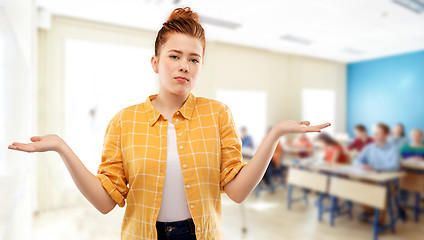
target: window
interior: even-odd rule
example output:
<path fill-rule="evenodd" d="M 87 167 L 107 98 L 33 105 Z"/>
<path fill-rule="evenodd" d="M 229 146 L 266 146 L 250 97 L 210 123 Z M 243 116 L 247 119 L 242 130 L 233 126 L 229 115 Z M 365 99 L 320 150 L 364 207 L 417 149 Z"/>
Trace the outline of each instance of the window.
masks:
<path fill-rule="evenodd" d="M 335 132 L 335 91 L 328 89 L 302 89 L 302 119 L 310 121 L 312 125 L 328 122 L 332 123 L 332 127 L 324 130 L 330 134 L 334 134 Z"/>
<path fill-rule="evenodd" d="M 217 90 L 217 100 L 218 100 L 226 104 L 230 109 L 233 115 L 234 120 L 239 131 L 242 126 L 246 127 L 249 135 L 253 138 L 255 149 L 260 144 L 262 140 L 265 135 L 267 127 L 266 117 L 267 111 L 267 95 L 266 91 L 235 90 Z"/>
<path fill-rule="evenodd" d="M 142 102 L 156 90 L 156 79 L 149 60 L 153 54 L 151 49 L 134 46 L 112 44 L 72 39 L 67 39 L 66 43 L 65 74 L 65 92 L 66 96 L 65 111 L 65 136 L 67 142 L 92 173 L 96 173 L 101 160 L 101 152 L 105 133 L 108 123 L 114 115 L 124 108 Z M 70 178 L 69 184 L 73 184 Z"/>

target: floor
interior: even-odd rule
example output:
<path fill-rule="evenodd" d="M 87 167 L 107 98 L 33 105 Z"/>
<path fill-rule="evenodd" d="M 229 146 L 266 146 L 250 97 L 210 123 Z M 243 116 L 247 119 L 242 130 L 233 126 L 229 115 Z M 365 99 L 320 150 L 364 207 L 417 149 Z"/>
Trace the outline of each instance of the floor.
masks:
<path fill-rule="evenodd" d="M 261 239 L 265 240 L 296 239 L 321 240 L 341 239 L 345 240 L 372 239 L 372 226 L 356 219 L 360 209 L 355 205 L 355 215 L 352 221 L 346 216 L 336 219 L 335 226 L 330 227 L 327 214 L 322 222 L 317 222 L 317 209 L 314 205 L 316 198 L 314 194 L 310 194 L 310 201 L 308 206 L 303 202 L 298 202 L 293 205 L 291 211 L 286 210 L 286 189 L 280 186 L 275 193 L 263 192 L 256 198 L 253 194 L 244 202 L 242 206 L 231 201 L 227 196 L 223 194 L 223 222 L 225 239 L 236 240 L 254 240 Z M 59 239 L 65 240 L 69 239 L 92 240 L 98 239 L 105 240 L 120 239 L 120 231 L 121 221 L 124 213 L 124 209 L 117 207 L 110 213 L 106 215 L 101 214 L 87 202 L 84 206 L 48 212 L 35 216 L 34 225 L 34 240 Z M 408 212 L 409 219 L 406 223 L 398 222 L 396 229 L 396 234 L 392 234 L 388 231 L 380 235 L 380 240 L 422 239 L 424 235 L 424 215 L 420 223 L 412 222 L 412 213 Z M 244 206 L 245 219 L 247 230 L 246 234 L 242 234 L 243 222 L 243 210 Z M 295 190 L 294 195 L 302 193 Z"/>

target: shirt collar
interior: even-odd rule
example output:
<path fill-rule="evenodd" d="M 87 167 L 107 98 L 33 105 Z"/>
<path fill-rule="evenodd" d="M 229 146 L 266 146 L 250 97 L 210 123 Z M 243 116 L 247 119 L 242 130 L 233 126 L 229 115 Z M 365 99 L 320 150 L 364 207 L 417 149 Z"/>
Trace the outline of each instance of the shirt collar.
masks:
<path fill-rule="evenodd" d="M 155 108 L 153 106 L 151 102 L 152 100 L 156 98 L 158 94 L 154 94 L 152 95 L 151 95 L 146 99 L 144 104 L 146 112 L 148 117 L 149 125 L 152 126 L 157 122 L 159 118 L 162 114 Z M 195 106 L 196 98 L 191 92 L 190 92 L 186 100 L 183 105 L 178 111 L 179 112 L 180 112 L 182 116 L 188 120 L 190 120 Z"/>
<path fill-rule="evenodd" d="M 391 145 L 387 140 L 386 143 L 382 146 L 381 146 L 376 143 L 375 144 L 377 148 L 384 149 L 391 147 Z"/>

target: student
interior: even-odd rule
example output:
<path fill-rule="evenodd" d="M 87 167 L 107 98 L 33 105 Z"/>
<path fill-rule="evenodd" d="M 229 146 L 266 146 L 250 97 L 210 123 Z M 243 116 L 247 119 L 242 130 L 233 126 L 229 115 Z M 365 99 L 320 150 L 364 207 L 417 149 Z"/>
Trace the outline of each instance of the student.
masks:
<path fill-rule="evenodd" d="M 423 133 L 421 129 L 416 128 L 412 130 L 410 134 L 411 138 L 411 144 L 403 146 L 400 151 L 401 156 L 404 161 L 412 160 L 419 161 L 424 161 L 424 150 L 423 137 Z M 399 213 L 401 217 L 405 219 L 407 218 L 406 211 L 406 206 L 408 202 L 409 198 L 409 192 L 405 190 L 401 190 L 400 193 L 400 200 L 401 204 Z"/>
<path fill-rule="evenodd" d="M 251 136 L 247 134 L 247 129 L 244 125 L 241 129 L 241 133 L 242 147 L 245 147 L 253 149 L 254 148 L 253 141 Z"/>
<path fill-rule="evenodd" d="M 283 169 L 281 167 L 281 159 L 283 152 L 283 148 L 279 140 L 273 154 L 270 162 L 268 166 L 262 179 L 264 180 L 265 184 L 272 186 L 273 186 L 272 179 L 273 173 L 271 172 L 275 170 L 279 170 L 283 171 Z M 274 187 L 271 188 L 272 193 L 276 192 L 275 191 Z"/>
<path fill-rule="evenodd" d="M 400 165 L 400 161 L 399 154 L 397 146 L 393 143 L 388 142 L 388 138 L 390 131 L 387 125 L 379 122 L 376 126 L 374 133 L 374 143 L 368 144 L 354 161 L 354 165 L 361 168 L 366 170 L 387 171 L 393 171 L 398 170 Z"/>
<path fill-rule="evenodd" d="M 399 123 L 394 126 L 392 133 L 392 135 L 389 140 L 392 143 L 399 149 L 401 149 L 404 145 L 408 144 L 408 140 L 405 135 L 405 130 L 403 125 Z"/>
<path fill-rule="evenodd" d="M 368 144 L 373 142 L 373 139 L 367 135 L 367 131 L 365 126 L 361 124 L 359 124 L 355 126 L 354 130 L 355 138 L 352 142 L 353 143 L 349 144 L 348 149 L 350 151 L 354 151 L 361 152 L 364 147 Z"/>
<path fill-rule="evenodd" d="M 279 169 L 281 165 L 281 158 L 283 154 L 283 148 L 279 140 L 278 142 L 274 152 L 272 156 L 271 162 L 274 169 Z"/>
<path fill-rule="evenodd" d="M 423 133 L 421 129 L 417 128 L 416 128 L 412 130 L 410 134 L 411 138 L 411 144 L 404 145 L 401 149 L 400 152 L 401 156 L 404 160 L 413 159 L 415 160 L 424 161 L 424 150 L 423 137 Z"/>
<path fill-rule="evenodd" d="M 272 171 L 275 170 L 280 169 L 281 165 L 281 159 L 283 152 L 283 148 L 279 140 L 278 141 L 270 162 L 268 166 L 262 179 L 267 185 L 273 186 L 272 183 Z M 272 127 L 269 127 L 267 131 L 268 134 L 272 129 Z M 274 188 L 272 187 L 272 191 L 274 194 Z"/>
<path fill-rule="evenodd" d="M 374 143 L 368 144 L 354 161 L 354 166 L 365 170 L 372 171 L 395 171 L 399 169 L 400 163 L 400 159 L 398 149 L 394 144 L 388 142 L 388 138 L 390 133 L 390 129 L 387 125 L 382 123 L 378 123 L 375 128 L 374 133 Z M 360 217 L 365 220 L 373 216 L 374 210 L 367 206 L 362 206 L 364 210 L 364 214 Z M 379 222 L 380 226 L 384 224 L 386 212 L 386 209 L 383 209 L 380 214 Z M 394 187 L 391 186 L 390 189 L 391 195 L 394 195 L 395 193 Z"/>
<path fill-rule="evenodd" d="M 225 104 L 211 99 L 194 96 L 191 92 L 198 80 L 203 64 L 205 48 L 205 33 L 198 19 L 198 14 L 187 8 L 176 8 L 159 31 L 155 43 L 155 55 L 151 58 L 152 68 L 159 76 L 159 93 L 148 97 L 145 102 L 133 105 L 119 111 L 110 121 L 105 134 L 102 157 L 97 176 L 88 171 L 79 159 L 63 139 L 54 134 L 31 137 L 32 143 L 12 143 L 8 149 L 31 152 L 55 151 L 59 153 L 81 193 L 103 214 L 110 212 L 117 204 L 121 207 L 128 203 L 122 225 L 121 239 L 173 239 L 177 237 L 181 239 L 222 239 L 221 204 L 221 192 L 225 192 L 233 201 L 240 203 L 248 196 L 261 179 L 268 165 L 280 137 L 292 133 L 319 132 L 330 123 L 310 127 L 307 121 L 298 122 L 289 120 L 278 122 L 267 135 L 248 164 L 242 162 L 241 147 L 241 140 L 229 109 Z"/>
<path fill-rule="evenodd" d="M 326 133 L 322 133 L 318 135 L 318 140 L 322 142 L 324 144 L 325 160 L 328 163 L 346 163 L 346 156 L 344 152 L 343 147 L 333 138 L 328 134 Z"/>
<path fill-rule="evenodd" d="M 300 158 L 307 158 L 311 156 L 313 148 L 313 146 L 310 140 L 306 135 L 307 134 L 299 134 L 294 142 L 293 147 L 298 150 L 298 154 Z"/>

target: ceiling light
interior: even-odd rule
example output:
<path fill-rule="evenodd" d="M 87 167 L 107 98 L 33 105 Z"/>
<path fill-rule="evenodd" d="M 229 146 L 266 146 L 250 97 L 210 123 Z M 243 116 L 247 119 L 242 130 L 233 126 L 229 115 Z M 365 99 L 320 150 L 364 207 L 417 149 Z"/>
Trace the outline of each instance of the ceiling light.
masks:
<path fill-rule="evenodd" d="M 290 35 L 286 34 L 288 35 L 284 35 L 280 37 L 281 40 L 288 41 L 300 44 L 309 45 L 313 43 L 311 40 L 304 38 L 296 36 Z"/>
<path fill-rule="evenodd" d="M 360 55 L 364 54 L 364 52 L 360 50 L 352 48 L 345 48 L 341 50 L 343 52 L 355 55 Z"/>
<path fill-rule="evenodd" d="M 201 24 L 207 24 L 214 25 L 220 27 L 226 28 L 234 30 L 241 27 L 241 24 L 224 20 L 220 19 L 203 16 L 199 16 L 199 20 L 203 23 Z"/>

